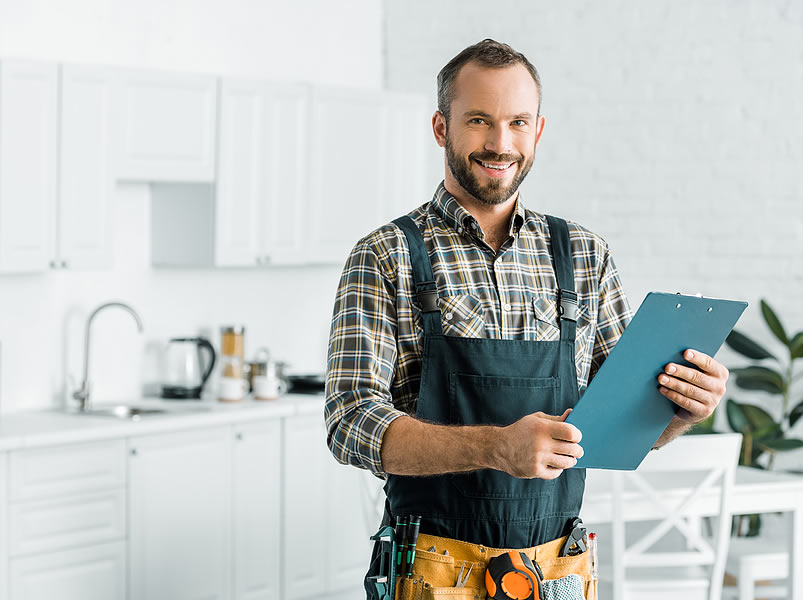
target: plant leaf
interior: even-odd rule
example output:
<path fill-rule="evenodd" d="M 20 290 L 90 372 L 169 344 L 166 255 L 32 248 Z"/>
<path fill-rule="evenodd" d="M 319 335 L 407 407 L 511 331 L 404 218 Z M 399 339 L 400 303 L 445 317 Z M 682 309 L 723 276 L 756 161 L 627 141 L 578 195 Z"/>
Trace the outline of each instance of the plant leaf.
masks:
<path fill-rule="evenodd" d="M 761 310 L 765 321 L 772 332 L 779 340 L 787 346 L 789 346 L 790 342 L 784 329 L 780 321 L 775 313 L 766 301 L 762 299 L 761 302 Z"/>
<path fill-rule="evenodd" d="M 792 359 L 803 358 L 803 331 L 799 331 L 793 338 L 790 343 L 790 350 Z"/>
<path fill-rule="evenodd" d="M 726 411 L 728 423 L 733 431 L 742 433 L 751 431 L 749 422 L 742 408 L 741 404 L 729 398 L 726 403 Z"/>
<path fill-rule="evenodd" d="M 754 435 L 757 435 L 758 431 L 763 429 L 770 428 L 779 427 L 779 426 L 768 412 L 757 406 L 749 404 L 741 404 L 742 412 L 747 420 Z"/>
<path fill-rule="evenodd" d="M 774 451 L 788 451 L 803 448 L 803 440 L 795 438 L 777 438 L 770 440 L 763 440 L 757 443 L 760 445 Z"/>
<path fill-rule="evenodd" d="M 802 401 L 794 407 L 791 411 L 789 416 L 790 426 L 793 426 L 800 418 L 803 414 L 803 401 Z"/>
<path fill-rule="evenodd" d="M 757 390 L 764 391 L 775 394 L 783 394 L 785 383 L 782 375 L 776 371 L 767 367 L 755 366 L 748 367 L 732 369 L 730 372 L 736 376 L 735 382 L 737 386 L 747 390 Z"/>
<path fill-rule="evenodd" d="M 726 339 L 725 342 L 730 348 L 742 355 L 755 360 L 759 360 L 767 358 L 771 358 L 777 360 L 770 352 L 747 336 L 733 329 Z"/>

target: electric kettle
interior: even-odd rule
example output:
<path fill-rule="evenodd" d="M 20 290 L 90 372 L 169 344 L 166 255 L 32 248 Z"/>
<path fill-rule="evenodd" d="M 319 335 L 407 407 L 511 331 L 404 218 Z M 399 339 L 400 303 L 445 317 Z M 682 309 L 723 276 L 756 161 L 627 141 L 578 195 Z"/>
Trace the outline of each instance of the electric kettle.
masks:
<path fill-rule="evenodd" d="M 204 385 L 208 379 L 214 367 L 216 360 L 216 354 L 212 345 L 207 339 L 200 337 L 174 338 L 169 340 L 165 355 L 165 376 L 162 386 L 162 397 L 174 399 L 199 399 Z M 203 355 L 205 350 L 208 356 L 205 365 Z"/>

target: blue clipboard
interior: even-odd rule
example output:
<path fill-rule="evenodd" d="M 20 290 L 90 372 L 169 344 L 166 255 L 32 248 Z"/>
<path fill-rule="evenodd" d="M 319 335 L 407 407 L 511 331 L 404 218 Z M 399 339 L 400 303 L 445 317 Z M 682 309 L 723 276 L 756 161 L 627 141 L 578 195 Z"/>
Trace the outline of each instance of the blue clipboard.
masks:
<path fill-rule="evenodd" d="M 686 349 L 696 349 L 710 356 L 715 355 L 747 306 L 745 302 L 666 293 L 650 292 L 642 303 L 632 320 L 567 419 L 581 431 L 584 456 L 578 460 L 576 467 L 625 470 L 636 470 L 674 416 L 676 406 L 658 391 L 657 378 L 668 362 L 693 366 L 681 356 Z"/>

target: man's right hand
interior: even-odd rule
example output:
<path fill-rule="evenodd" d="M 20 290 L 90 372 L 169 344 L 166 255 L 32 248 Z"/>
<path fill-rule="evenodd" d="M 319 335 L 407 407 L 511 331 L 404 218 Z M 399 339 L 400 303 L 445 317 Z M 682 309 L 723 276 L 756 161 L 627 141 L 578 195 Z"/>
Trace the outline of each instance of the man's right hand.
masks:
<path fill-rule="evenodd" d="M 564 422 L 571 409 L 567 409 L 560 417 L 538 412 L 527 415 L 503 429 L 502 444 L 497 459 L 500 463 L 500 468 L 514 477 L 524 478 L 556 479 L 564 469 L 573 467 L 583 454 L 583 450 L 579 443 L 581 439 L 581 432 L 574 426 Z"/>

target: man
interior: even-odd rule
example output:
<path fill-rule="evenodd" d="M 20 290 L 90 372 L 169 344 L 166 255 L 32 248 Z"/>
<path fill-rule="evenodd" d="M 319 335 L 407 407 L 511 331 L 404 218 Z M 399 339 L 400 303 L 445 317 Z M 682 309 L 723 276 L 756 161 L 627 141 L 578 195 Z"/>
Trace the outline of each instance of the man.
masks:
<path fill-rule="evenodd" d="M 524 56 L 505 44 L 486 39 L 460 52 L 438 74 L 438 109 L 431 122 L 436 141 L 445 151 L 445 178 L 430 202 L 360 240 L 347 260 L 336 298 L 330 341 L 325 413 L 329 447 L 340 462 L 356 465 L 387 479 L 387 521 L 406 515 L 422 515 L 417 562 L 428 559 L 430 547 L 442 559 L 444 548 L 470 548 L 463 560 L 495 554 L 491 549 L 520 548 L 536 559 L 556 550 L 570 520 L 579 513 L 584 486 L 584 470 L 571 468 L 582 455 L 581 432 L 564 419 L 625 329 L 631 315 L 616 268 L 605 240 L 578 225 L 536 213 L 524 207 L 517 190 L 531 168 L 546 119 L 540 114 L 541 85 L 537 71 Z M 712 358 L 690 349 L 684 356 L 700 370 L 669 363 L 657 382 L 663 394 L 682 408 L 656 444 L 662 445 L 711 414 L 724 394 L 727 370 Z M 426 585 L 453 587 L 456 561 L 445 570 L 441 581 L 425 581 Z M 481 568 L 467 586 L 481 588 Z M 585 557 L 578 573 L 587 578 Z"/>

